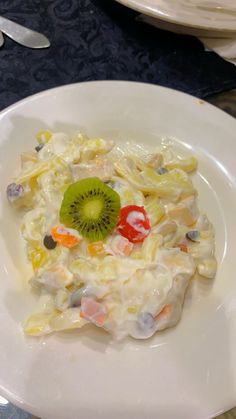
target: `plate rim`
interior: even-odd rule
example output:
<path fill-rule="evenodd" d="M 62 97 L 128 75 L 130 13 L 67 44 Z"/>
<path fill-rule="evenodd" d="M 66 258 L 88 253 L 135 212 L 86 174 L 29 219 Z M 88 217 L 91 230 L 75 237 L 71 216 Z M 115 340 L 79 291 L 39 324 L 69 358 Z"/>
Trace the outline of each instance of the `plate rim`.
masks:
<path fill-rule="evenodd" d="M 203 104 L 209 108 L 209 109 L 213 109 L 221 114 L 223 113 L 225 117 L 236 124 L 236 119 L 231 115 L 225 111 L 216 106 L 216 105 L 196 96 L 186 92 L 169 87 L 153 83 L 146 82 L 142 82 L 131 80 L 112 80 L 95 80 L 83 81 L 65 84 L 59 85 L 51 88 L 45 89 L 27 96 L 15 102 L 0 110 L 0 124 L 1 120 L 6 114 L 30 101 L 33 101 L 46 95 L 49 95 L 59 89 L 62 90 L 72 89 L 76 86 L 84 85 L 101 84 L 129 84 L 142 86 L 146 86 L 149 88 L 159 89 L 167 92 L 188 97 L 191 100 L 199 101 L 199 103 Z M 117 1 L 124 1 L 122 0 L 114 0 Z"/>
<path fill-rule="evenodd" d="M 211 23 L 202 25 L 200 24 L 189 23 L 187 20 L 179 20 L 172 16 L 165 16 L 160 12 L 156 8 L 156 10 L 151 9 L 143 4 L 142 0 L 115 0 L 115 1 L 140 13 L 144 14 L 153 18 L 156 18 L 162 21 L 174 24 L 178 24 L 181 27 L 187 27 L 197 29 L 203 29 L 209 32 L 214 31 L 214 32 L 225 33 L 229 34 L 236 35 L 236 23 L 234 24 L 234 28 L 227 28 L 223 27 L 219 28 L 216 23 L 215 25 Z"/>

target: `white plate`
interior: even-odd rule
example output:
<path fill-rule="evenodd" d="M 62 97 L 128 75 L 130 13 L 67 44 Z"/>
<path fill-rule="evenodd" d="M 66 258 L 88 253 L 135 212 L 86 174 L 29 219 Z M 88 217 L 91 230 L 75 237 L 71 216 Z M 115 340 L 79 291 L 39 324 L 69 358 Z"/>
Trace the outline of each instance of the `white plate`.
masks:
<path fill-rule="evenodd" d="M 115 0 L 120 3 L 136 10 L 140 12 L 165 21 L 196 28 L 202 28 L 211 31 L 236 31 L 236 5 L 235 0 Z"/>
<path fill-rule="evenodd" d="M 151 85 L 125 82 L 91 82 L 56 88 L 28 98 L 7 109 L 0 114 L 0 180 L 1 187 L 0 212 L 0 322 L 1 326 L 0 363 L 0 393 L 17 405 L 43 418 L 58 419 L 111 419 L 155 419 L 207 419 L 236 405 L 236 292 L 235 269 L 236 227 L 235 219 L 236 209 L 236 121 L 221 111 L 196 98 L 171 90 Z M 201 206 L 206 209 L 216 228 L 216 244 L 219 269 L 215 280 L 194 282 L 187 295 L 182 319 L 178 326 L 144 342 L 129 340 L 119 344 L 111 343 L 107 335 L 99 331 L 62 333 L 41 339 L 25 338 L 21 330 L 20 323 L 35 302 L 23 282 L 27 277 L 16 219 L 10 210 L 5 197 L 5 189 L 17 167 L 20 152 L 34 147 L 34 134 L 45 126 L 55 130 L 73 131 L 79 127 L 86 130 L 89 135 L 96 135 L 122 142 L 132 139 L 154 145 L 162 135 L 171 138 L 175 146 L 184 152 L 193 153 L 199 158 L 199 173 L 194 179 L 199 190 Z"/>

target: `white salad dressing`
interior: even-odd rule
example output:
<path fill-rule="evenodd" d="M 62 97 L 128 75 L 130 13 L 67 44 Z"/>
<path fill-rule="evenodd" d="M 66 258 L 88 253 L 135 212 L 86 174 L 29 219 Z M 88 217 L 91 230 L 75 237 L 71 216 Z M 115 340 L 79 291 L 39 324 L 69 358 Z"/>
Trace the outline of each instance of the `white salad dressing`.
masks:
<path fill-rule="evenodd" d="M 140 221 L 145 221 L 145 215 L 140 212 L 135 211 L 131 211 L 128 216 L 127 219 L 128 224 L 132 227 L 137 231 L 145 236 L 148 234 L 149 230 L 150 229 L 147 229 L 143 226 L 141 225 Z"/>
<path fill-rule="evenodd" d="M 133 146 L 116 147 L 110 152 L 114 144 L 98 138 L 90 139 L 80 134 L 72 136 L 55 132 L 33 157 L 29 162 L 25 153 L 21 173 L 8 188 L 9 202 L 23 207 L 22 234 L 26 244 L 27 255 L 34 271 L 30 284 L 40 290 L 42 295 L 33 314 L 29 317 L 24 326 L 25 333 L 34 337 L 60 330 L 79 328 L 90 322 L 105 329 L 118 340 L 128 336 L 139 339 L 147 339 L 158 331 L 176 325 L 181 316 L 185 293 L 190 280 L 196 271 L 207 278 L 213 278 L 216 271 L 216 261 L 214 255 L 214 230 L 206 215 L 199 212 L 196 191 L 192 183 L 190 173 L 196 169 L 198 163 L 193 156 L 182 160 L 172 151 L 166 149 L 150 152 L 141 147 Z M 75 230 L 60 224 L 60 208 L 64 193 L 68 186 L 82 178 L 96 175 L 119 194 L 122 208 L 131 205 L 141 206 L 142 211 L 131 210 L 127 216 L 125 225 L 119 230 L 115 228 L 109 237 L 102 241 L 91 243 Z M 46 248 L 44 240 L 54 228 L 58 234 L 65 237 L 65 242 L 49 242 Z M 130 241 L 126 236 L 126 226 L 132 226 L 140 243 Z M 66 244 L 67 238 L 75 240 L 75 247 L 68 248 Z M 145 219 L 150 219 L 151 229 L 145 228 Z"/>

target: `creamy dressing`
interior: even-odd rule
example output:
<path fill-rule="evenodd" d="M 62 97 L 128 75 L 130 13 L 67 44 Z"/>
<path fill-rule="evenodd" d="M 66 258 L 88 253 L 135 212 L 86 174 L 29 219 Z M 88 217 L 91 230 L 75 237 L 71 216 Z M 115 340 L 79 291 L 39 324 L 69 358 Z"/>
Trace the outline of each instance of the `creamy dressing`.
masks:
<path fill-rule="evenodd" d="M 141 225 L 140 221 L 145 221 L 145 217 L 144 214 L 141 213 L 136 211 L 131 211 L 128 216 L 127 219 L 128 224 L 141 234 L 145 236 L 149 233 L 149 229 L 147 229 L 142 225 Z"/>
<path fill-rule="evenodd" d="M 22 234 L 26 243 L 27 254 L 34 270 L 31 285 L 40 289 L 42 295 L 33 314 L 29 318 L 24 326 L 25 334 L 37 336 L 60 330 L 79 328 L 89 322 L 105 329 L 117 339 L 122 339 L 127 336 L 139 339 L 147 339 L 158 331 L 177 324 L 181 316 L 185 293 L 190 280 L 196 271 L 207 278 L 213 278 L 217 267 L 214 255 L 214 230 L 206 215 L 199 213 L 196 191 L 187 172 L 196 169 L 196 158 L 181 159 L 170 149 L 159 150 L 152 154 L 144 148 L 133 146 L 117 147 L 110 153 L 114 144 L 100 139 L 89 139 L 80 133 L 72 137 L 62 133 L 54 133 L 32 160 L 24 163 L 21 172 L 12 187 L 8 188 L 11 193 L 24 190 L 28 195 L 19 194 L 19 203 L 23 202 L 24 213 L 22 225 Z M 67 186 L 80 179 L 94 175 L 94 173 L 119 193 L 122 207 L 130 205 L 137 205 L 145 209 L 152 229 L 144 228 L 145 214 L 135 210 L 130 211 L 126 220 L 127 224 L 136 231 L 140 243 L 132 243 L 115 229 L 108 239 L 98 245 L 101 252 L 92 256 L 89 252 L 89 242 L 73 229 L 60 225 L 59 209 Z M 78 238 L 78 244 L 70 249 L 58 244 L 53 250 L 47 249 L 43 244 L 44 238 L 56 225 L 58 234 Z M 200 238 L 195 242 L 188 240 L 186 234 L 192 230 L 197 230 Z M 164 168 L 159 175 L 156 171 L 161 164 Z M 14 194 L 14 200 L 9 199 L 14 205 L 17 200 Z M 86 314 L 88 307 L 91 312 Z"/>

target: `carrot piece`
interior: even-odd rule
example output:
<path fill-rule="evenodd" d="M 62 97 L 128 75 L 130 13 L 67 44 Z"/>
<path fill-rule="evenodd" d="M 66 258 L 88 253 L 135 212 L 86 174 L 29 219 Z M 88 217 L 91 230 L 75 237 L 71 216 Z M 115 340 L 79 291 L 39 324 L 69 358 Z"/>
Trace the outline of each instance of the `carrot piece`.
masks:
<path fill-rule="evenodd" d="M 163 308 L 158 314 L 155 318 L 156 320 L 160 320 L 163 316 L 167 316 L 170 315 L 171 312 L 173 307 L 172 308 L 172 304 L 168 304 L 163 307 Z"/>
<path fill-rule="evenodd" d="M 69 248 L 71 248 L 79 244 L 81 240 L 82 239 L 77 231 L 73 229 L 67 228 L 61 225 L 56 226 L 52 227 L 51 232 L 52 237 L 54 241 L 63 246 Z"/>
<path fill-rule="evenodd" d="M 106 310 L 104 306 L 105 305 L 103 305 L 92 298 L 83 297 L 81 301 L 81 310 L 80 315 L 81 317 L 86 319 L 99 326 L 103 326 L 105 322 L 106 316 Z"/>
<path fill-rule="evenodd" d="M 188 253 L 188 248 L 186 244 L 182 243 L 178 244 L 177 247 L 179 247 L 181 251 L 186 252 L 184 253 Z"/>

